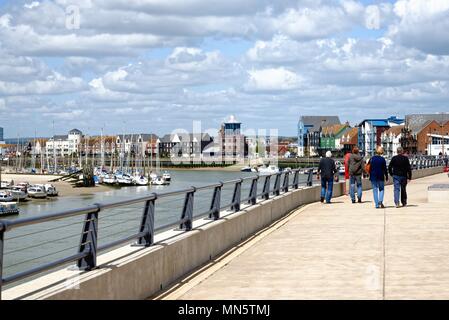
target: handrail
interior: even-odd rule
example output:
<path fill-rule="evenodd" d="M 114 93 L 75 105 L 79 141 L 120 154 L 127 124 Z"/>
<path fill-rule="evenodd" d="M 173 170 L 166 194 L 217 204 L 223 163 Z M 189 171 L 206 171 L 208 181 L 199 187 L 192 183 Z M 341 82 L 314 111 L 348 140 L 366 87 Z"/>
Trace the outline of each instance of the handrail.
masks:
<path fill-rule="evenodd" d="M 2 285 L 11 283 L 55 268 L 71 262 L 77 262 L 79 268 L 83 270 L 91 270 L 96 267 L 96 258 L 98 253 L 112 248 L 122 244 L 126 244 L 133 240 L 138 240 L 138 244 L 144 246 L 150 246 L 154 244 L 154 236 L 156 232 L 178 225 L 183 232 L 191 231 L 194 219 L 208 215 L 215 220 L 220 218 L 220 212 L 226 209 L 236 212 L 240 210 L 240 205 L 251 206 L 257 204 L 257 199 L 264 200 L 277 196 L 282 192 L 286 193 L 300 189 L 298 178 L 301 169 L 294 169 L 273 174 L 264 175 L 256 174 L 252 176 L 197 187 L 193 186 L 185 189 L 162 193 L 150 193 L 144 196 L 125 200 L 101 204 L 93 204 L 88 206 L 35 217 L 12 220 L 0 220 L 0 300 Z M 5 233 L 21 227 L 78 216 L 86 214 L 83 224 L 83 228 L 80 233 L 81 239 L 77 253 L 3 278 L 3 264 Z M 132 235 L 97 246 L 98 236 L 98 219 L 105 210 L 139 203 L 145 203 L 140 225 Z M 185 196 L 182 214 L 178 220 L 155 228 L 155 202 L 160 199 L 167 198 L 180 195 Z M 214 190 L 213 196 L 210 207 L 204 212 L 200 212 L 194 215 L 194 198 L 196 193 L 205 190 Z M 424 168 L 439 167 L 444 164 L 442 160 L 421 160 L 413 159 L 413 169 L 418 170 Z M 235 185 L 231 203 L 221 204 L 221 189 L 228 185 Z M 248 195 L 242 196 L 242 183 L 246 181 L 251 181 L 251 188 Z M 303 170 L 308 174 L 308 179 L 300 184 L 311 187 L 312 179 L 312 169 Z M 258 181 L 264 182 L 262 192 L 258 192 Z"/>
<path fill-rule="evenodd" d="M 14 220 L 0 220 L 0 300 L 2 285 L 11 283 L 55 268 L 71 262 L 77 262 L 79 269 L 90 270 L 96 267 L 96 258 L 98 253 L 128 242 L 139 239 L 138 243 L 147 246 L 153 245 L 154 233 L 180 224 L 182 232 L 191 230 L 194 218 L 214 215 L 214 220 L 220 218 L 220 212 L 229 208 L 235 212 L 240 210 L 240 205 L 254 205 L 258 197 L 265 199 L 264 195 L 257 194 L 257 181 L 268 180 L 273 177 L 279 179 L 283 175 L 294 173 L 299 173 L 300 169 L 295 169 L 290 171 L 262 175 L 257 173 L 251 176 L 197 187 L 193 186 L 189 188 L 163 193 L 150 193 L 144 196 L 120 201 L 93 204 L 85 207 L 72 209 L 30 218 L 25 218 Z M 3 251 L 5 239 L 4 234 L 18 228 L 83 215 L 87 217 L 81 222 L 84 226 L 80 233 L 81 239 L 78 252 L 76 253 L 6 277 L 2 277 L 3 271 Z M 105 210 L 140 203 L 145 203 L 140 229 L 131 235 L 97 246 L 98 236 L 98 220 Z M 184 206 L 181 217 L 178 221 L 160 226 L 155 229 L 154 222 L 155 208 L 154 204 L 159 199 L 174 197 L 174 196 L 185 195 Z M 194 216 L 193 211 L 193 201 L 195 193 L 206 190 L 215 190 L 211 206 L 204 212 L 199 212 Z M 221 188 L 229 185 L 235 185 L 233 200 L 230 204 L 221 204 Z M 251 181 L 252 186 L 249 196 L 241 196 L 242 190 L 241 186 L 244 181 Z M 279 195 L 279 191 L 285 191 L 294 186 L 294 182 L 285 189 L 272 190 L 267 197 Z"/>

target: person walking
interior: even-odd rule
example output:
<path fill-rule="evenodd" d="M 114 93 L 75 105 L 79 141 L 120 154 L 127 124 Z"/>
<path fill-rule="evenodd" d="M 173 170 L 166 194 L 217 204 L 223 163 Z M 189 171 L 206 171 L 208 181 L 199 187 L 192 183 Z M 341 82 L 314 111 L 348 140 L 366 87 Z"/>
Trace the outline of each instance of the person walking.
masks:
<path fill-rule="evenodd" d="M 378 146 L 376 150 L 376 155 L 370 159 L 369 177 L 372 185 L 373 193 L 374 200 L 376 208 L 385 208 L 383 203 L 385 186 L 385 181 L 388 181 L 388 172 L 387 168 L 386 161 L 382 155 L 384 154 L 384 150 L 382 147 Z"/>
<path fill-rule="evenodd" d="M 407 205 L 407 194 L 406 190 L 407 184 L 412 178 L 412 172 L 410 164 L 408 157 L 404 156 L 404 150 L 402 147 L 398 147 L 397 150 L 398 155 L 394 156 L 391 160 L 388 168 L 389 174 L 393 177 L 394 187 L 394 201 L 397 209 L 400 207 L 400 200 L 404 207 Z"/>
<path fill-rule="evenodd" d="M 345 174 L 344 172 L 345 178 L 344 191 L 345 195 L 349 195 L 349 179 L 350 181 L 349 172 L 349 159 L 351 155 L 351 152 L 347 152 L 344 158 L 344 162 Z"/>
<path fill-rule="evenodd" d="M 351 155 L 349 159 L 349 165 L 350 187 L 350 194 L 352 203 L 356 203 L 355 194 L 355 188 L 357 184 L 357 191 L 358 203 L 362 203 L 362 175 L 365 169 L 364 159 L 359 153 L 359 147 L 354 147 Z"/>
<path fill-rule="evenodd" d="M 326 199 L 326 203 L 331 203 L 331 201 L 333 190 L 334 176 L 337 171 L 336 165 L 334 159 L 332 159 L 332 155 L 331 151 L 326 151 L 326 158 L 321 158 L 318 170 L 318 174 L 321 178 L 321 201 L 323 204 Z"/>

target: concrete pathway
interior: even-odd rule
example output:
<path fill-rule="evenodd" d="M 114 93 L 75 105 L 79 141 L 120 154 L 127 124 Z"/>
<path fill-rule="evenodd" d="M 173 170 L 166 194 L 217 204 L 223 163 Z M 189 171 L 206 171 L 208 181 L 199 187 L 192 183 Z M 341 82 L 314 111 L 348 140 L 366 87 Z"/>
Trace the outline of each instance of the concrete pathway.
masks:
<path fill-rule="evenodd" d="M 393 186 L 386 187 L 386 209 L 375 209 L 372 199 L 372 191 L 365 191 L 363 204 L 352 204 L 348 197 L 335 198 L 332 205 L 313 204 L 298 210 L 184 279 L 174 287 L 155 298 L 160 299 L 230 299 L 234 300 L 255 299 L 449 299 L 449 211 L 447 205 L 427 203 L 427 187 L 434 183 L 449 183 L 446 173 L 413 181 L 408 187 L 409 207 L 396 209 L 393 205 Z"/>

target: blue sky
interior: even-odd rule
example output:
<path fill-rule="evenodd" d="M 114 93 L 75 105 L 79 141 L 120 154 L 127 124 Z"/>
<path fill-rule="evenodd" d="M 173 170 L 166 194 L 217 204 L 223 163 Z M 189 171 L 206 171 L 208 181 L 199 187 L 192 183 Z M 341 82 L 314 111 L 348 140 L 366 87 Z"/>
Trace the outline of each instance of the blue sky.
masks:
<path fill-rule="evenodd" d="M 281 135 L 296 135 L 296 120 L 302 115 L 324 114 L 339 115 L 341 120 L 354 124 L 367 117 L 403 116 L 413 112 L 448 112 L 449 43 L 447 32 L 449 17 L 449 0 L 323 0 L 319 1 L 303 0 L 230 0 L 226 1 L 180 0 L 165 1 L 79 0 L 76 7 L 69 0 L 11 1 L 0 0 L 0 126 L 5 127 L 5 137 L 44 135 L 51 135 L 54 120 L 56 133 L 63 133 L 74 127 L 96 135 L 104 125 L 106 133 L 131 132 L 150 132 L 165 134 L 179 128 L 192 131 L 192 121 L 201 121 L 203 129 L 216 128 L 232 113 L 249 129 L 278 129 Z"/>

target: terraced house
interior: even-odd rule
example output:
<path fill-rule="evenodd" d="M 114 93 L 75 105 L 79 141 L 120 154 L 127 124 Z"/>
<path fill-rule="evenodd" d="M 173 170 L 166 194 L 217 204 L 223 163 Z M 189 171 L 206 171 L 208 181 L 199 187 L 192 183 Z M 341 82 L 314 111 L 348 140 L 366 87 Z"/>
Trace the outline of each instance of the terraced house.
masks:
<path fill-rule="evenodd" d="M 351 129 L 349 123 L 343 124 L 336 124 L 324 127 L 323 127 L 321 132 L 320 147 L 321 151 L 324 152 L 328 150 L 334 151 L 334 152 L 343 150 L 344 145 L 341 140 L 343 136 L 347 131 Z"/>

